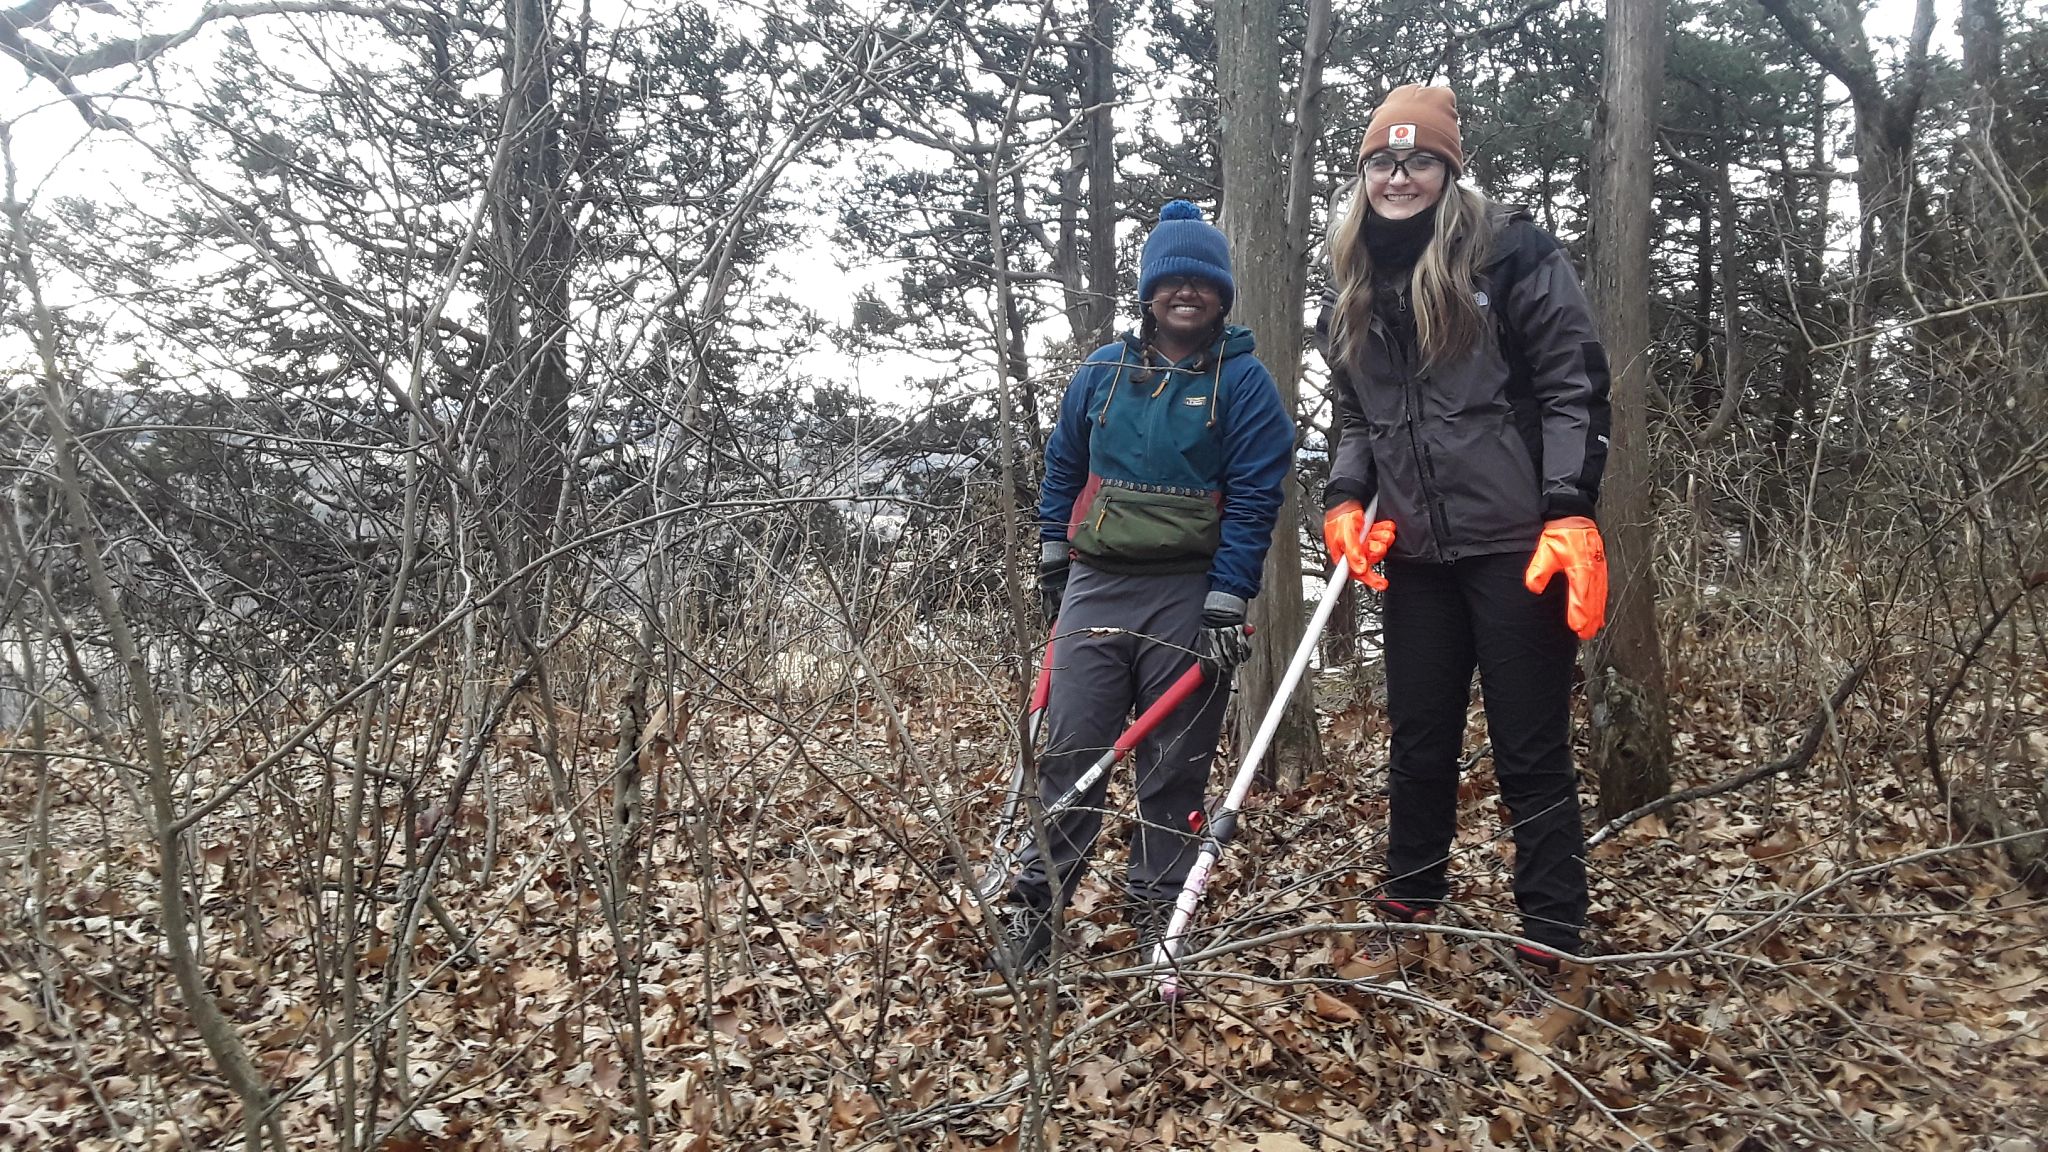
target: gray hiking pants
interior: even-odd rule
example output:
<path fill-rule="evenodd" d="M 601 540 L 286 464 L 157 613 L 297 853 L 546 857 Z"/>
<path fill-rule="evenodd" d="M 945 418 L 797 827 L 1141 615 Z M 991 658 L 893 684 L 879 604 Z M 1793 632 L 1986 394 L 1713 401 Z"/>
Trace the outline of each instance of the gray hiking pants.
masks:
<path fill-rule="evenodd" d="M 1138 713 L 1158 699 L 1192 663 L 1208 581 L 1207 574 L 1120 576 L 1075 563 L 1066 590 L 1056 636 L 1044 751 L 1039 763 L 1039 796 L 1042 804 L 1054 802 L 1123 734 Z M 1172 901 L 1200 851 L 1189 816 L 1203 809 L 1210 769 L 1229 696 L 1229 677 L 1207 680 L 1139 744 L 1135 752 L 1139 824 L 1130 851 L 1128 889 L 1133 901 Z M 1100 826 L 1109 773 L 1072 807 L 1047 823 L 1047 844 L 1028 843 L 1010 899 L 1044 909 L 1052 906 L 1045 847 L 1060 881 L 1059 902 L 1069 901 L 1083 876 Z"/>

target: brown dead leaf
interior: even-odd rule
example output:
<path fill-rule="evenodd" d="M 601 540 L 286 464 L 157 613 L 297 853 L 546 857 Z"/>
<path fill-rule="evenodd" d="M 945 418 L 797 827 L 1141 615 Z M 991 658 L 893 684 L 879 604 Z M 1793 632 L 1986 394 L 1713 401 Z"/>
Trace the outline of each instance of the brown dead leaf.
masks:
<path fill-rule="evenodd" d="M 1532 1024 L 1517 1020 L 1504 1030 L 1517 1042 L 1512 1051 L 1512 1062 L 1516 1080 L 1526 1083 L 1535 1083 L 1548 1079 L 1553 1070 L 1548 1059 L 1549 1049 L 1536 1035 Z"/>
<path fill-rule="evenodd" d="M 880 1115 L 880 1110 L 870 1095 L 864 1091 L 835 1091 L 830 1111 L 834 1129 L 854 1130 Z"/>
<path fill-rule="evenodd" d="M 1335 975 L 1340 979 L 1357 981 L 1372 974 L 1372 969 L 1362 960 L 1354 959 L 1346 962 L 1336 968 Z"/>
<path fill-rule="evenodd" d="M 0 988 L 0 1021 L 23 1034 L 31 1033 L 40 1025 L 41 1015 L 33 1005 L 4 988 Z"/>
<path fill-rule="evenodd" d="M 1325 1019 L 1347 1023 L 1359 1021 L 1362 1017 L 1358 1009 L 1336 997 L 1321 991 L 1311 991 L 1308 1002 L 1311 1011 L 1316 1015 Z"/>

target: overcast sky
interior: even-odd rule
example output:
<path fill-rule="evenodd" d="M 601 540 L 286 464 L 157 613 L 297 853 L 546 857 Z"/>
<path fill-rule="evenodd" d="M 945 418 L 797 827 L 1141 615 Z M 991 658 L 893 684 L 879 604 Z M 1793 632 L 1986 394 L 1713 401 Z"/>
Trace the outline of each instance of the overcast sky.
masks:
<path fill-rule="evenodd" d="M 0 113 L 12 126 L 14 159 L 21 175 L 20 195 L 36 199 L 65 194 L 117 200 L 146 193 L 138 187 L 136 174 L 156 166 L 139 147 L 111 132 L 90 133 L 78 113 L 44 81 L 32 79 L 11 60 L 0 69 Z M 850 296 L 863 283 L 882 287 L 892 270 L 885 264 L 855 269 L 849 277 L 817 275 L 820 267 L 841 257 L 829 243 L 830 214 L 822 213 L 770 262 L 782 275 L 786 292 L 836 323 L 848 321 Z M 170 0 L 140 5 L 119 0 L 121 15 L 107 15 L 67 6 L 52 14 L 51 25 L 92 39 L 184 29 L 204 5 L 202 0 Z M 886 394 L 901 392 L 894 384 L 908 376 L 935 376 L 938 366 L 912 358 L 893 357 L 851 365 L 823 346 L 798 357 L 798 370 L 832 377 Z M 82 87 L 97 93 L 157 97 L 154 77 L 139 70 L 112 70 L 88 77 Z M 1865 19 L 1872 39 L 1903 38 L 1910 32 L 1913 0 L 1881 0 Z M 1956 29 L 1960 0 L 1938 0 L 1935 52 L 1953 57 L 1960 55 Z M 217 49 L 220 25 L 174 50 L 182 69 L 196 70 L 207 54 Z M 600 0 L 600 17 L 634 19 L 634 6 L 615 0 Z M 251 22 L 254 28 L 284 27 L 285 17 L 264 17 Z M 985 388 L 993 361 L 973 371 L 984 377 L 979 383 L 961 382 L 967 388 Z M 117 98 L 106 105 L 118 112 L 124 103 Z M 1853 197 L 1853 188 L 1845 182 L 1840 189 Z"/>

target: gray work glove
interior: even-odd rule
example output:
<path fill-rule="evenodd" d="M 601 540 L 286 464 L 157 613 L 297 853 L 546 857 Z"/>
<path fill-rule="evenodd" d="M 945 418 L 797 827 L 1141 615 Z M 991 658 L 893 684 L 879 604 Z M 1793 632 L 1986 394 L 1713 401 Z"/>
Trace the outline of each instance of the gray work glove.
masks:
<path fill-rule="evenodd" d="M 1049 626 L 1056 621 L 1059 615 L 1070 574 L 1070 553 L 1066 541 L 1042 541 L 1038 575 L 1038 590 L 1041 609 L 1045 620 Z"/>
<path fill-rule="evenodd" d="M 1205 665 L 1209 676 L 1218 680 L 1230 674 L 1251 655 L 1251 644 L 1245 628 L 1247 601 L 1232 594 L 1211 590 L 1205 599 L 1196 648 L 1198 657 Z"/>

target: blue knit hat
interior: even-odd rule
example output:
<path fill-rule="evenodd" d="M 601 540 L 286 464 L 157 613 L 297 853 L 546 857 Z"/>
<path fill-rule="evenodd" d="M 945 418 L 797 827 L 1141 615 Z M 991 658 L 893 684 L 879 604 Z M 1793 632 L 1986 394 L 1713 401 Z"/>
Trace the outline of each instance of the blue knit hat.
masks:
<path fill-rule="evenodd" d="M 1186 200 L 1174 200 L 1161 207 L 1158 223 L 1146 240 L 1141 257 L 1139 298 L 1150 302 L 1158 280 L 1173 276 L 1198 276 L 1220 286 L 1223 313 L 1227 315 L 1233 306 L 1235 290 L 1227 239 L 1218 229 L 1205 221 L 1198 206 Z"/>

